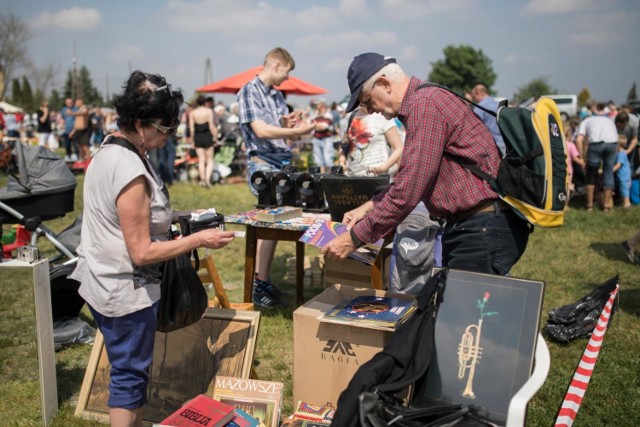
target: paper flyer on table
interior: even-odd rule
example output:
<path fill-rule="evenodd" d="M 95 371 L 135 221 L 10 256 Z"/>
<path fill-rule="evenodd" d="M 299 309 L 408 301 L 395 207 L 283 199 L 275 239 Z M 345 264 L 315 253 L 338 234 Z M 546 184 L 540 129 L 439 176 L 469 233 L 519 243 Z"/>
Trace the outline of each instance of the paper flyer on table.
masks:
<path fill-rule="evenodd" d="M 331 241 L 342 234 L 348 232 L 347 226 L 342 223 L 329 220 L 316 220 L 307 230 L 299 240 L 304 243 L 320 248 L 322 248 Z M 350 257 L 368 264 L 373 264 L 378 253 L 383 243 L 383 238 L 375 243 L 366 245 L 351 254 Z"/>

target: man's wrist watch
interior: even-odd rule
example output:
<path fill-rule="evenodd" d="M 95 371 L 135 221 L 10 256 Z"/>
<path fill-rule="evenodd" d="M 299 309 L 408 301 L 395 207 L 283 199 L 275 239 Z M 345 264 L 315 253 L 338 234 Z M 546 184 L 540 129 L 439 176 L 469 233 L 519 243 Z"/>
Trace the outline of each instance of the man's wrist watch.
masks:
<path fill-rule="evenodd" d="M 353 228 L 351 228 L 349 232 L 350 232 L 350 236 L 353 242 L 354 242 L 354 246 L 357 248 L 363 245 L 364 243 L 363 241 L 359 239 L 357 235 L 355 233 Z"/>

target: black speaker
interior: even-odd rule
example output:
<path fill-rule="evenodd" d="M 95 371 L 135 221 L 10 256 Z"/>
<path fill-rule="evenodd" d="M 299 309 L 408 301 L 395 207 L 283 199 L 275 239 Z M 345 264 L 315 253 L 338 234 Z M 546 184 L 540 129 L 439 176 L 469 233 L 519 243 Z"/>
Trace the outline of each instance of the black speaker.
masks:
<path fill-rule="evenodd" d="M 301 173 L 296 179 L 295 183 L 296 193 L 298 194 L 300 205 L 305 211 L 326 212 L 327 210 L 323 188 L 321 182 L 321 178 L 327 174 L 315 173 L 305 172 L 307 173 Z"/>
<path fill-rule="evenodd" d="M 272 184 L 270 179 L 278 172 L 271 172 L 255 171 L 250 178 L 250 184 L 254 190 L 258 193 L 258 202 L 256 205 L 257 208 L 262 209 L 277 206 L 277 195 L 276 190 Z"/>
<path fill-rule="evenodd" d="M 336 165 L 338 166 L 331 166 L 330 170 L 330 174 L 333 175 L 344 175 L 344 170 L 343 166 Z"/>
<path fill-rule="evenodd" d="M 297 172 L 297 168 L 288 166 L 282 171 L 276 174 L 271 177 L 271 185 L 276 189 L 277 197 L 277 206 L 293 206 L 297 207 L 301 206 L 300 198 L 296 190 L 295 184 L 296 180 L 301 173 Z"/>

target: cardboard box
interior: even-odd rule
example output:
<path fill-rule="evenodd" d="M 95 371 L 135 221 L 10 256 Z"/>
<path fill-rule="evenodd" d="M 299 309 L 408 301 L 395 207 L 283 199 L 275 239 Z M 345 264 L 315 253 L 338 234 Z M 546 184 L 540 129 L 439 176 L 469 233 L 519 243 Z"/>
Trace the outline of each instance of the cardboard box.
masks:
<path fill-rule="evenodd" d="M 357 260 L 349 258 L 343 261 L 338 261 L 325 258 L 323 270 L 323 283 L 324 287 L 328 287 L 339 284 L 356 287 L 371 287 L 371 266 Z M 383 288 L 389 289 L 389 267 L 390 257 L 385 258 L 383 277 Z"/>
<path fill-rule="evenodd" d="M 392 332 L 353 326 L 321 322 L 318 318 L 327 311 L 343 301 L 362 295 L 387 295 L 413 299 L 411 296 L 386 292 L 369 288 L 357 288 L 341 285 L 333 285 L 294 311 L 293 316 L 294 347 L 293 384 L 293 401 L 297 402 L 301 400 L 312 405 L 322 405 L 329 403 L 336 408 L 338 398 L 360 366 L 368 361 L 383 348 Z"/>

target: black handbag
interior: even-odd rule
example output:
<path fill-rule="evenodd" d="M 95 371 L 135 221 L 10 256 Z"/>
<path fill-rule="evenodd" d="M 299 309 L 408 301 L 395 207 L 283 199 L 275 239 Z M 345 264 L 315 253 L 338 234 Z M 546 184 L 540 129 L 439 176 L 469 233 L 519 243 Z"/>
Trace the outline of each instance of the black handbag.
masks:
<path fill-rule="evenodd" d="M 401 401 L 392 395 L 376 390 L 372 392 L 364 392 L 359 395 L 359 414 L 361 427 L 384 427 L 388 426 L 407 427 L 432 427 L 450 425 L 463 419 L 469 412 L 469 406 L 459 404 L 439 405 L 420 408 L 408 408 L 403 406 Z"/>
<path fill-rule="evenodd" d="M 162 270 L 161 298 L 158 313 L 157 331 L 166 333 L 186 327 L 200 320 L 205 312 L 208 305 L 208 296 L 197 273 L 199 262 L 197 251 L 193 251 L 196 262 L 195 269 L 192 264 L 190 253 L 183 254 L 164 262 Z"/>

